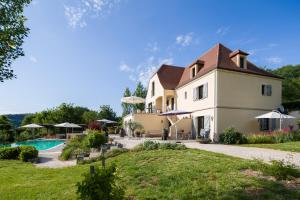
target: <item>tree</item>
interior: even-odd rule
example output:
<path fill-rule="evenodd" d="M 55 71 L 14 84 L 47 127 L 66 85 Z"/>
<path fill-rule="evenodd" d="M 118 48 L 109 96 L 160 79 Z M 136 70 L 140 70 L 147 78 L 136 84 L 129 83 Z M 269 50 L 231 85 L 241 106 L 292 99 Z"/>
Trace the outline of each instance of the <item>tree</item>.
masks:
<path fill-rule="evenodd" d="M 98 113 L 95 111 L 85 111 L 82 116 L 84 123 L 88 124 L 98 119 Z"/>
<path fill-rule="evenodd" d="M 2 115 L 1 117 L 0 115 L 0 145 L 1 143 L 12 142 L 14 140 L 13 131 L 11 130 L 13 127 L 13 126 L 11 122 L 7 116 Z"/>
<path fill-rule="evenodd" d="M 143 86 L 141 82 L 140 81 L 137 85 L 136 89 L 134 93 L 134 96 L 140 97 L 142 98 L 146 98 L 147 93 L 147 89 Z M 141 103 L 143 104 L 136 104 L 135 107 L 134 105 L 135 109 L 144 110 L 145 108 L 145 103 Z"/>
<path fill-rule="evenodd" d="M 300 100 L 300 65 L 287 65 L 274 70 L 268 69 L 266 70 L 276 75 L 283 77 L 284 79 L 282 82 L 282 96 L 283 102 L 289 102 L 293 101 Z"/>
<path fill-rule="evenodd" d="M 22 45 L 24 41 L 24 38 L 28 36 L 29 30 L 25 25 L 26 18 L 23 14 L 24 8 L 26 6 L 32 1 L 30 0 L 0 0 L 0 82 L 3 82 L 5 80 L 11 79 L 15 77 L 14 73 L 11 67 L 12 62 L 20 56 L 24 56 L 24 51 L 23 53 Z"/>
<path fill-rule="evenodd" d="M 117 120 L 117 116 L 115 112 L 113 110 L 109 105 L 102 105 L 101 107 L 100 105 L 100 110 L 98 115 L 99 119 L 106 119 L 115 121 Z"/>
<path fill-rule="evenodd" d="M 127 115 L 131 112 L 132 108 L 132 105 L 126 103 L 122 103 L 121 105 L 123 110 L 122 115 L 123 117 Z M 123 97 L 127 97 L 131 96 L 131 93 L 129 88 L 127 87 L 125 90 L 124 95 L 123 93 Z"/>

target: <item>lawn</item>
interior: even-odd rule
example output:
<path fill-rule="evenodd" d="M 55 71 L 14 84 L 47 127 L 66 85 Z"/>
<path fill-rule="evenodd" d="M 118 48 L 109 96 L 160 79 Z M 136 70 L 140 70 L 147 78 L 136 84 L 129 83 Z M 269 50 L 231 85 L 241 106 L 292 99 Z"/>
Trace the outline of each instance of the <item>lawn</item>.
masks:
<path fill-rule="evenodd" d="M 245 160 L 208 152 L 188 149 L 189 150 L 160 150 L 125 153 L 113 158 L 108 159 L 107 164 L 114 162 L 117 166 L 118 184 L 126 190 L 126 196 L 130 199 L 234 199 L 300 199 L 300 191 L 286 188 L 282 185 L 276 182 L 264 179 L 260 179 L 242 174 L 240 170 L 255 164 L 255 161 Z M 0 161 L 0 199 L 10 200 L 11 199 L 76 199 L 76 188 L 75 184 L 82 179 L 81 174 L 88 171 L 89 165 L 83 165 L 60 169 L 45 169 L 35 168 L 32 164 L 16 161 Z"/>
<path fill-rule="evenodd" d="M 262 148 L 267 148 L 279 150 L 288 151 L 296 152 L 300 152 L 300 141 L 296 141 L 298 142 L 288 142 L 284 143 L 268 144 L 246 144 L 241 146 L 257 147 Z"/>

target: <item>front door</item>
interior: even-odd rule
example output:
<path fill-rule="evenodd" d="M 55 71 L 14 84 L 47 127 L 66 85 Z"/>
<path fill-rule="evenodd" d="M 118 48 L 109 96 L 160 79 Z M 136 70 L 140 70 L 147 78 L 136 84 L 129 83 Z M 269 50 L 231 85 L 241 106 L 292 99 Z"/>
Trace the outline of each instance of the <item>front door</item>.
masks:
<path fill-rule="evenodd" d="M 200 116 L 198 117 L 197 118 L 197 136 L 200 136 L 201 129 L 204 129 L 204 116 Z"/>

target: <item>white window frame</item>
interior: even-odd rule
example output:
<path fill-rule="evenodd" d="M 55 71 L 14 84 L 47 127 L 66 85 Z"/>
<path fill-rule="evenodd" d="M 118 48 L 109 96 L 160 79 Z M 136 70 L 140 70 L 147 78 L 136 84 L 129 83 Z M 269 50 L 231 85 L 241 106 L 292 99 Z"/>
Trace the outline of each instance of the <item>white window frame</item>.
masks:
<path fill-rule="evenodd" d="M 262 84 L 261 87 L 261 92 L 262 96 L 272 96 L 272 85 L 270 84 Z"/>
<path fill-rule="evenodd" d="M 204 99 L 208 97 L 208 83 L 206 83 L 201 85 L 200 85 L 194 88 L 193 89 L 193 100 L 196 101 Z M 203 87 L 202 94 L 202 98 L 199 98 L 200 94 L 199 96 L 199 87 Z"/>

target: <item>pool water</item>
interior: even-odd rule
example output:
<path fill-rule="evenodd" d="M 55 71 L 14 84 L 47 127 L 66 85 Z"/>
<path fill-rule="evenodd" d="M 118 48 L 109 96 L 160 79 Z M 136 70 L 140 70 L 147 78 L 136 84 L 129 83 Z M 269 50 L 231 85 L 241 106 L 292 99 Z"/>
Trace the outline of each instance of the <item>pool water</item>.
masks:
<path fill-rule="evenodd" d="M 11 147 L 18 146 L 32 146 L 36 148 L 36 149 L 40 151 L 41 150 L 47 150 L 56 146 L 64 143 L 64 140 L 57 140 L 53 139 L 49 140 L 43 139 L 38 139 L 34 140 L 31 140 L 25 141 L 14 143 L 10 145 Z"/>

